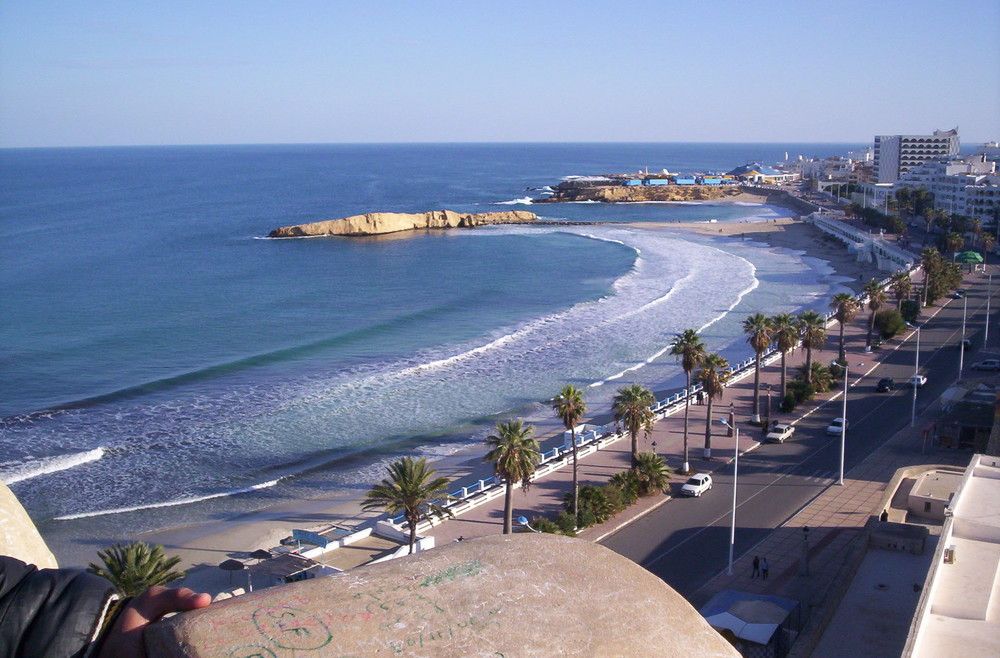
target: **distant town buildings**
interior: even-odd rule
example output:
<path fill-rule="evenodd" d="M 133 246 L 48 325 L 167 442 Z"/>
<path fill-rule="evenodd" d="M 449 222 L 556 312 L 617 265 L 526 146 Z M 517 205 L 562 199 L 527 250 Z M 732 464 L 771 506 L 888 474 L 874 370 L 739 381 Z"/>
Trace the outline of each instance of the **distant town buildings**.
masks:
<path fill-rule="evenodd" d="M 994 222 L 995 209 L 1000 207 L 1000 177 L 996 170 L 996 162 L 988 161 L 985 155 L 971 155 L 962 157 L 953 157 L 927 162 L 911 169 L 895 183 L 894 190 L 902 187 L 923 188 L 933 195 L 935 208 L 955 214 L 978 218 L 985 224 Z"/>
<path fill-rule="evenodd" d="M 949 131 L 935 130 L 932 135 L 890 135 L 874 136 L 874 183 L 893 183 L 913 168 L 932 159 L 958 155 L 960 146 L 957 128 Z"/>

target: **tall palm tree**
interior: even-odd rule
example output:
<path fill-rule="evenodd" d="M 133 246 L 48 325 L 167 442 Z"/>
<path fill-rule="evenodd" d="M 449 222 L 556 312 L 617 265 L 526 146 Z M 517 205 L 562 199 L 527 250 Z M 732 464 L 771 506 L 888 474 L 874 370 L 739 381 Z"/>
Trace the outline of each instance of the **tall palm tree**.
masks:
<path fill-rule="evenodd" d="M 565 385 L 552 402 L 552 407 L 556 414 L 562 421 L 566 429 L 570 431 L 572 443 L 573 469 L 572 492 L 573 504 L 572 511 L 574 520 L 578 517 L 579 507 L 578 461 L 578 451 L 575 428 L 587 410 L 582 391 L 571 385 Z"/>
<path fill-rule="evenodd" d="M 846 357 L 844 340 L 845 326 L 855 318 L 859 309 L 856 301 L 850 293 L 842 292 L 833 296 L 830 306 L 835 312 L 834 316 L 837 320 L 839 324 L 839 352 L 838 361 L 841 363 L 846 363 Z"/>
<path fill-rule="evenodd" d="M 704 459 L 711 459 L 712 414 L 714 400 L 722 395 L 730 377 L 728 360 L 718 354 L 707 354 L 702 362 L 698 375 L 698 379 L 701 383 L 708 400 L 708 406 L 706 418 Z"/>
<path fill-rule="evenodd" d="M 905 271 L 898 271 L 892 276 L 890 285 L 897 302 L 897 309 L 901 308 L 902 301 L 908 298 L 911 290 L 911 281 L 909 273 Z"/>
<path fill-rule="evenodd" d="M 167 558 L 162 545 L 151 545 L 140 541 L 128 544 L 116 543 L 103 551 L 97 551 L 103 567 L 91 562 L 86 571 L 107 579 L 115 586 L 119 594 L 124 597 L 133 597 L 156 585 L 162 585 L 184 577 L 185 571 L 171 571 L 181 560 L 180 556 Z"/>
<path fill-rule="evenodd" d="M 752 412 L 752 422 L 760 423 L 760 379 L 761 359 L 763 354 L 770 345 L 772 329 L 768 317 L 761 313 L 755 313 L 746 318 L 743 323 L 743 330 L 747 337 L 747 341 L 755 351 L 754 390 Z"/>
<path fill-rule="evenodd" d="M 864 290 L 868 297 L 868 307 L 871 312 L 868 325 L 868 329 L 866 341 L 866 351 L 870 351 L 872 346 L 872 336 L 875 323 L 875 316 L 885 303 L 886 299 L 886 294 L 880 285 L 877 279 L 873 278 L 865 285 Z"/>
<path fill-rule="evenodd" d="M 807 356 L 806 367 L 806 382 L 811 384 L 812 354 L 813 349 L 820 349 L 826 341 L 827 336 L 825 319 L 816 311 L 808 310 L 799 314 L 798 325 L 801 337 L 801 345 L 806 351 Z"/>
<path fill-rule="evenodd" d="M 638 463 L 638 433 L 643 430 L 648 439 L 653 430 L 654 414 L 650 408 L 655 402 L 655 398 L 648 388 L 633 383 L 632 385 L 618 389 L 618 393 L 613 399 L 612 410 L 616 421 L 622 421 L 630 434 L 631 440 L 631 466 L 634 471 Z"/>
<path fill-rule="evenodd" d="M 534 427 L 530 425 L 525 426 L 521 420 L 512 420 L 505 422 L 500 422 L 495 426 L 496 434 L 487 437 L 485 441 L 490 449 L 483 461 L 493 463 L 496 474 L 505 480 L 504 534 L 512 533 L 513 489 L 514 482 L 520 481 L 523 490 L 527 491 L 541 455 L 538 441 L 533 437 Z"/>
<path fill-rule="evenodd" d="M 934 247 L 926 247 L 921 251 L 920 258 L 921 264 L 924 274 L 923 288 L 922 292 L 923 298 L 923 305 L 926 306 L 929 302 L 929 295 L 930 287 L 934 284 L 942 269 L 942 260 L 939 252 Z"/>
<path fill-rule="evenodd" d="M 690 473 L 688 443 L 688 422 L 690 402 L 691 377 L 692 373 L 706 355 L 706 348 L 696 331 L 692 329 L 688 329 L 676 336 L 672 344 L 670 354 L 681 356 L 681 364 L 686 376 L 684 425 L 683 438 L 683 462 L 682 469 L 685 474 Z"/>
<path fill-rule="evenodd" d="M 781 354 L 781 399 L 783 400 L 787 393 L 786 380 L 786 353 L 796 346 L 800 337 L 795 319 L 791 314 L 784 313 L 771 317 L 772 333 L 772 339 Z"/>
<path fill-rule="evenodd" d="M 362 504 L 364 510 L 382 509 L 392 515 L 402 511 L 409 528 L 409 553 L 413 554 L 416 538 L 417 526 L 422 519 L 453 517 L 452 511 L 438 504 L 438 500 L 451 498 L 446 493 L 451 480 L 442 476 L 436 476 L 436 472 L 430 468 L 426 458 L 403 457 L 387 466 L 389 478 L 383 479 L 381 483 L 372 487 Z"/>
<path fill-rule="evenodd" d="M 993 248 L 996 243 L 996 239 L 994 235 L 989 233 L 983 233 L 982 238 L 982 246 L 983 250 L 987 253 L 991 252 Z"/>

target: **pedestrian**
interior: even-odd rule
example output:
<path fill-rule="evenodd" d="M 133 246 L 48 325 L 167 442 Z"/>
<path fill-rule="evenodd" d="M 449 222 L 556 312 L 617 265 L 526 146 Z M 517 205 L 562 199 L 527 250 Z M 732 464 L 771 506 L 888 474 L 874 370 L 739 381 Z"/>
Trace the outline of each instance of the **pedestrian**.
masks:
<path fill-rule="evenodd" d="M 766 557 L 764 557 L 760 564 L 760 568 L 762 579 L 766 581 L 768 579 L 769 571 L 769 563 Z"/>
<path fill-rule="evenodd" d="M 760 560 L 758 556 L 754 556 L 752 563 L 752 574 L 751 578 L 754 579 L 760 575 Z"/>

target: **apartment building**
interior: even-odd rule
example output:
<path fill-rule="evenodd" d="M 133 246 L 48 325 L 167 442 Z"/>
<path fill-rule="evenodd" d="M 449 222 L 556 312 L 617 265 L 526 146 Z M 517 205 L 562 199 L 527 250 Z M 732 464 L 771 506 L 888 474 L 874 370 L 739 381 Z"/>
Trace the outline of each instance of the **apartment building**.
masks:
<path fill-rule="evenodd" d="M 957 128 L 949 131 L 935 130 L 932 135 L 883 135 L 874 137 L 874 183 L 893 183 L 915 167 L 933 159 L 958 155 L 960 146 Z"/>

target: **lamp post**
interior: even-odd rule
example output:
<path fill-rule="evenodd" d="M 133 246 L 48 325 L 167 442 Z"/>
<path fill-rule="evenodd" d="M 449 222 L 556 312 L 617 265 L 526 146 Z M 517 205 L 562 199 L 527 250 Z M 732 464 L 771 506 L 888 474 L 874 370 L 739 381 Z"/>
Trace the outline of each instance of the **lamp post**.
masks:
<path fill-rule="evenodd" d="M 963 311 L 962 326 L 959 359 L 959 364 L 958 379 L 960 380 L 962 376 L 962 371 L 964 367 L 964 355 L 966 340 L 965 338 L 966 334 L 966 323 L 967 303 L 968 299 L 967 296 L 963 296 Z"/>
<path fill-rule="evenodd" d="M 736 520 L 737 498 L 738 461 L 739 453 L 739 429 L 730 424 L 725 418 L 720 418 L 718 421 L 726 426 L 735 433 L 735 450 L 733 488 L 731 522 L 727 575 L 733 575 L 733 570 L 735 536 Z"/>
<path fill-rule="evenodd" d="M 845 449 L 846 443 L 847 409 L 848 381 L 849 377 L 848 364 L 844 363 L 844 385 L 842 407 L 841 439 L 840 444 L 840 461 L 839 478 L 837 484 L 843 487 L 844 481 Z"/>
<path fill-rule="evenodd" d="M 984 327 L 984 332 L 983 347 L 986 348 L 988 338 L 990 303 L 992 287 L 992 275 L 991 272 L 988 276 L 988 292 L 986 308 L 986 313 Z"/>
<path fill-rule="evenodd" d="M 809 526 L 803 526 L 803 540 L 801 546 L 801 552 L 799 568 L 799 575 L 804 576 L 810 576 L 809 565 Z"/>
<path fill-rule="evenodd" d="M 916 407 L 918 382 L 916 378 L 919 367 L 920 331 L 920 326 L 916 326 L 917 337 L 916 341 L 915 364 L 914 377 L 911 381 L 912 393 L 911 422 L 911 429 L 915 424 L 915 415 Z"/>
<path fill-rule="evenodd" d="M 764 383 L 763 386 L 767 395 L 765 422 L 764 424 L 765 430 L 770 423 L 771 407 L 771 385 L 768 383 Z"/>

